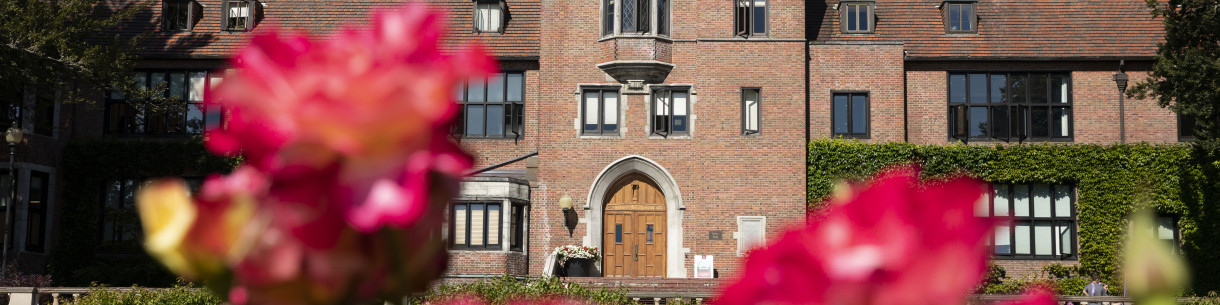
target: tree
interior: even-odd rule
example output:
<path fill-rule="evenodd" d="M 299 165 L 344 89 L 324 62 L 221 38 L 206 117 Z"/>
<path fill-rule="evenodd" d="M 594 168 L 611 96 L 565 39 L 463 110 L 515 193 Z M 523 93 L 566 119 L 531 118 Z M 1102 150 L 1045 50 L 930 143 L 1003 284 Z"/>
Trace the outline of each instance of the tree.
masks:
<path fill-rule="evenodd" d="M 1197 139 L 1202 143 L 1213 143 L 1220 139 L 1220 0 L 1170 0 L 1166 2 L 1154 0 L 1146 0 L 1147 4 L 1153 11 L 1153 17 L 1163 17 L 1165 28 L 1165 41 L 1160 44 L 1156 60 L 1147 80 L 1134 86 L 1128 95 L 1137 98 L 1156 98 L 1160 107 L 1168 107 L 1180 115 L 1193 117 L 1199 122 L 1195 130 Z"/>
<path fill-rule="evenodd" d="M 143 36 L 119 35 L 113 29 L 148 6 L 151 0 L 123 1 L 123 6 L 115 10 L 104 0 L 2 0 L 0 4 L 0 94 L 0 104 L 22 105 L 11 100 L 25 95 L 52 96 L 58 91 L 60 101 L 66 103 L 90 101 L 90 94 L 98 94 L 113 88 L 131 88 L 131 67 L 137 43 Z"/>

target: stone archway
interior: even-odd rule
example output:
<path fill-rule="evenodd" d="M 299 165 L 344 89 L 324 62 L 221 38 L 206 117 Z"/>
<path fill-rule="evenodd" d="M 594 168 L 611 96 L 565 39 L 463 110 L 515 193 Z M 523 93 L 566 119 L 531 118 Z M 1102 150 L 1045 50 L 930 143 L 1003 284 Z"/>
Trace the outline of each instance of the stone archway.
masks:
<path fill-rule="evenodd" d="M 682 236 L 683 238 L 682 221 L 685 208 L 682 199 L 680 190 L 670 174 L 665 169 L 655 162 L 641 156 L 634 155 L 622 158 L 610 164 L 600 173 L 590 189 L 585 207 L 589 219 L 585 239 L 585 245 L 602 247 L 605 234 L 604 227 L 605 203 L 615 182 L 628 175 L 637 173 L 651 180 L 663 195 L 665 199 L 665 233 L 665 271 L 664 276 L 670 278 L 686 278 L 686 270 L 684 262 Z"/>

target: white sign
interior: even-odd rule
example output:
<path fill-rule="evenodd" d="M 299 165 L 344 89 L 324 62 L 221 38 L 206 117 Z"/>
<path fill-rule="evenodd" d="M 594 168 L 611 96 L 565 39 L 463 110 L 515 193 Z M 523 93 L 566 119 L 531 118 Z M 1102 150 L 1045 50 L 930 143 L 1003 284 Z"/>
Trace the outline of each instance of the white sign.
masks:
<path fill-rule="evenodd" d="M 713 255 L 696 255 L 694 260 L 695 268 L 695 278 L 714 278 Z"/>

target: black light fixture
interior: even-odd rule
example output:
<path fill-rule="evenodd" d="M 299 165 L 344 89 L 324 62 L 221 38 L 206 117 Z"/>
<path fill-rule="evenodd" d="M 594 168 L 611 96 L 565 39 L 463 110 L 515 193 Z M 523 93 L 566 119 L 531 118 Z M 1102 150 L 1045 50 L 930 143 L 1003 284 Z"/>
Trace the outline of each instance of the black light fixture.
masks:
<path fill-rule="evenodd" d="M 12 206 L 16 200 L 16 186 L 14 165 L 15 153 L 15 147 L 23 141 L 24 133 L 18 126 L 18 122 L 14 121 L 6 132 L 6 141 L 9 145 L 10 151 L 9 165 L 10 197 L 8 203 L 5 204 L 5 214 L 2 261 L 0 261 L 0 276 L 4 276 L 7 269 L 9 241 L 10 239 L 10 231 L 12 219 Z"/>
<path fill-rule="evenodd" d="M 1113 75 L 1113 78 L 1119 91 L 1118 99 L 1119 103 L 1119 111 L 1120 143 L 1125 143 L 1125 100 L 1125 92 L 1129 78 L 1127 74 L 1124 72 L 1125 68 L 1125 60 L 1120 60 L 1119 65 L 1119 73 Z"/>
<path fill-rule="evenodd" d="M 564 224 L 569 230 L 569 236 L 572 236 L 575 228 L 578 223 L 578 216 L 572 206 L 572 198 L 565 193 L 559 200 L 559 204 L 562 210 L 563 214 Z"/>

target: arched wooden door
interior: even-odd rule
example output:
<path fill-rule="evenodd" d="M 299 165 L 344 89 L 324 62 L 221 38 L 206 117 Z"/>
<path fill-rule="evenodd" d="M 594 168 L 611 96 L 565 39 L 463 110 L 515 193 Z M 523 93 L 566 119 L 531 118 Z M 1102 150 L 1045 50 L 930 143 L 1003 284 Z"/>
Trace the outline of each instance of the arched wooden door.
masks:
<path fill-rule="evenodd" d="M 666 223 L 666 202 L 664 196 L 654 182 L 642 174 L 632 173 L 621 178 L 611 186 L 605 204 L 603 248 L 604 259 L 603 274 L 607 277 L 665 277 Z"/>

